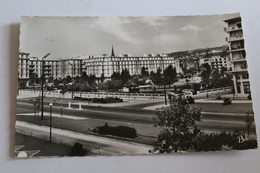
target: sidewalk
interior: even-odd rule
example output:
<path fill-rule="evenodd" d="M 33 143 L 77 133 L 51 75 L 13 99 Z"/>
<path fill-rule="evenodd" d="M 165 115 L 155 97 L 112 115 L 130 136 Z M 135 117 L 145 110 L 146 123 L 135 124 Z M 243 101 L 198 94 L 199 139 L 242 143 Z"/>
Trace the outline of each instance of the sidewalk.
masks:
<path fill-rule="evenodd" d="M 115 139 L 105 138 L 107 137 L 101 137 L 74 132 L 71 131 L 54 128 L 52 128 L 52 141 L 55 143 L 61 143 L 66 145 L 73 146 L 75 142 L 79 142 L 88 147 L 89 150 L 93 153 L 99 154 L 102 155 L 114 155 L 135 154 L 149 154 L 148 151 L 152 147 L 150 146 L 144 145 L 131 142 L 119 141 Z M 16 128 L 17 132 L 23 134 L 33 136 L 37 138 L 44 138 L 49 139 L 50 128 L 46 126 L 42 126 L 36 125 L 29 123 L 20 121 L 16 121 Z"/>

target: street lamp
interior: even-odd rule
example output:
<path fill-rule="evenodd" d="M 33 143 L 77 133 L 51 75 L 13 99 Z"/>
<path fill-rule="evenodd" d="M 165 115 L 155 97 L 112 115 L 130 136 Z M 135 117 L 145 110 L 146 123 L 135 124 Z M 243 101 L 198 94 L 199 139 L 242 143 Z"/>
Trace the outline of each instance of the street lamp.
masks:
<path fill-rule="evenodd" d="M 164 72 L 162 77 L 163 81 L 164 89 L 165 101 L 165 105 L 167 105 L 167 101 L 166 90 L 165 83 Z"/>
<path fill-rule="evenodd" d="M 189 83 L 189 79 L 186 79 L 187 90 L 189 88 L 188 81 Z"/>
<path fill-rule="evenodd" d="M 60 111 L 62 117 L 62 99 L 60 102 Z"/>
<path fill-rule="evenodd" d="M 161 57 L 161 64 L 163 68 L 162 71 L 162 77 L 164 88 L 165 101 L 165 105 L 167 105 L 167 100 L 166 91 L 165 84 L 164 71 L 164 64 L 163 57 Z"/>
<path fill-rule="evenodd" d="M 50 108 L 50 142 L 52 142 L 52 109 L 53 103 L 51 103 L 49 104 Z"/>
<path fill-rule="evenodd" d="M 74 69 L 73 64 L 68 61 L 68 62 L 71 66 L 72 72 L 71 74 L 72 78 L 72 100 L 74 97 L 74 83 L 73 79 L 74 73 Z"/>
<path fill-rule="evenodd" d="M 44 93 L 43 89 L 44 81 L 44 59 L 48 57 L 50 54 L 51 53 L 47 53 L 42 59 L 42 83 L 41 87 L 42 97 L 41 112 L 41 120 L 43 120 L 44 119 L 43 114 L 43 113 L 44 107 L 43 109 L 44 96 L 43 91 Z"/>

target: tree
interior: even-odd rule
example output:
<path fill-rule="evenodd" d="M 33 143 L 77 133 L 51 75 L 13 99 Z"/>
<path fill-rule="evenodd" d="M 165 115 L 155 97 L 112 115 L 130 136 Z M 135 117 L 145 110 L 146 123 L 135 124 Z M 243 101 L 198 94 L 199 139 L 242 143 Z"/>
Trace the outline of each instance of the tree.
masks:
<path fill-rule="evenodd" d="M 66 84 L 67 84 L 73 81 L 72 80 L 72 79 L 70 75 L 69 75 L 65 78 Z"/>
<path fill-rule="evenodd" d="M 96 81 L 96 76 L 93 74 L 92 73 L 89 77 L 87 82 L 91 85 Z"/>
<path fill-rule="evenodd" d="M 211 83 L 212 87 L 216 87 L 215 88 L 219 87 L 219 82 L 221 78 L 220 74 L 218 70 L 219 69 L 216 69 L 212 71 Z"/>
<path fill-rule="evenodd" d="M 142 77 L 146 77 L 149 76 L 149 72 L 146 70 L 148 69 L 143 66 L 141 69 L 141 75 Z"/>
<path fill-rule="evenodd" d="M 80 84 L 79 89 L 80 91 L 84 91 L 87 92 L 91 91 L 92 88 L 87 82 L 83 84 Z"/>
<path fill-rule="evenodd" d="M 204 63 L 203 65 L 202 63 L 201 69 L 202 67 L 201 76 L 203 78 L 203 82 L 209 86 L 210 79 L 209 81 L 211 72 L 212 71 L 210 65 L 208 63 Z"/>
<path fill-rule="evenodd" d="M 113 83 L 113 89 L 121 89 L 123 87 L 123 83 L 122 80 L 116 80 L 112 81 Z"/>
<path fill-rule="evenodd" d="M 83 149 L 83 145 L 79 143 L 75 143 L 73 147 L 71 148 L 70 153 L 71 156 L 85 156 L 87 152 L 85 152 L 87 151 Z"/>
<path fill-rule="evenodd" d="M 162 74 L 161 73 L 162 71 L 160 67 L 157 69 L 156 76 L 156 78 L 154 82 L 156 85 L 161 85 L 162 83 Z"/>
<path fill-rule="evenodd" d="M 102 73 L 100 78 L 101 82 L 103 82 L 105 78 L 104 73 Z"/>
<path fill-rule="evenodd" d="M 171 63 L 164 71 L 163 73 L 165 82 L 165 84 L 169 85 L 170 88 L 170 84 L 174 83 L 177 76 L 176 69 L 174 68 L 173 67 Z"/>
<path fill-rule="evenodd" d="M 187 103 L 186 99 L 181 96 L 176 96 L 178 97 L 173 96 L 170 102 L 170 106 L 161 108 L 156 110 L 156 117 L 153 119 L 158 122 L 154 126 L 159 126 L 164 128 L 158 136 L 157 140 L 153 146 L 153 150 L 151 152 L 159 151 L 159 153 L 163 153 L 167 152 L 168 153 L 173 151 L 176 152 L 179 150 L 183 150 L 184 151 L 193 148 L 194 141 L 200 132 L 200 129 L 197 128 L 196 123 L 197 122 L 201 121 L 202 116 L 201 115 L 201 108 L 196 108 L 190 107 Z"/>
<path fill-rule="evenodd" d="M 162 77 L 161 70 L 162 69 L 158 68 L 156 73 L 152 71 L 151 71 L 150 75 L 150 79 L 152 80 L 154 84 L 159 85 L 163 84 L 162 83 Z"/>
<path fill-rule="evenodd" d="M 246 125 L 248 136 L 250 135 L 250 130 L 253 125 L 254 119 L 253 114 L 252 116 L 250 111 L 247 111 L 245 117 L 244 116 L 244 121 L 246 124 Z"/>
<path fill-rule="evenodd" d="M 121 78 L 121 76 L 119 72 L 113 72 L 113 74 L 111 76 L 111 80 L 120 80 Z"/>
<path fill-rule="evenodd" d="M 80 77 L 80 83 L 84 83 L 87 82 L 89 77 L 88 76 L 86 73 L 87 72 L 82 72 L 82 75 Z"/>
<path fill-rule="evenodd" d="M 38 76 L 35 72 L 31 72 L 30 70 L 29 75 L 30 86 L 31 85 L 37 83 Z"/>
<path fill-rule="evenodd" d="M 123 83 L 124 86 L 130 78 L 131 78 L 131 76 L 128 70 L 127 69 L 123 69 L 125 70 L 122 70 L 121 75 L 121 79 Z"/>

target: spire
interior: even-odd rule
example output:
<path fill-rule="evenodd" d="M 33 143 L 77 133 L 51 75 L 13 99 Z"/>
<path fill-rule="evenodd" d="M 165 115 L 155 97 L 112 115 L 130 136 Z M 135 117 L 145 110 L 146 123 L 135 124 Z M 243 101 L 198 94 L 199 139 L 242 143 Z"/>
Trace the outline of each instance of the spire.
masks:
<path fill-rule="evenodd" d="M 111 57 L 115 57 L 113 46 L 112 47 Z"/>

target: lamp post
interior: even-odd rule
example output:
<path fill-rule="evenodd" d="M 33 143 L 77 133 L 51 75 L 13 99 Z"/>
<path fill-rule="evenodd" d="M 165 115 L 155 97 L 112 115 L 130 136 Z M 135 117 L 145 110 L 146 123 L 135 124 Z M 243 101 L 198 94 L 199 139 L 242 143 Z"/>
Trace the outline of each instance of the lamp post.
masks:
<path fill-rule="evenodd" d="M 167 105 L 167 100 L 166 91 L 165 84 L 164 71 L 164 64 L 163 57 L 161 57 L 161 63 L 163 64 L 161 64 L 163 68 L 162 71 L 162 77 L 164 89 L 165 101 L 165 105 Z"/>
<path fill-rule="evenodd" d="M 73 79 L 74 73 L 74 69 L 73 64 L 68 61 L 68 62 L 71 66 L 72 72 L 71 74 L 72 78 L 72 100 L 74 97 L 74 83 Z"/>
<path fill-rule="evenodd" d="M 48 55 L 49 57 L 50 53 L 47 53 L 42 59 L 42 78 L 41 91 L 42 95 L 41 98 L 42 96 L 41 109 L 41 120 L 43 120 L 44 119 L 43 114 L 43 110 L 44 110 L 43 106 L 44 98 L 44 93 L 42 92 L 44 92 L 43 88 L 44 84 L 44 60 Z"/>
<path fill-rule="evenodd" d="M 167 105 L 167 101 L 166 90 L 165 83 L 164 72 L 162 77 L 163 81 L 164 89 L 165 101 L 165 105 Z"/>
<path fill-rule="evenodd" d="M 62 99 L 60 102 L 60 111 L 62 117 Z"/>
<path fill-rule="evenodd" d="M 51 103 L 49 104 L 50 108 L 50 142 L 52 142 L 52 109 L 53 103 Z"/>
<path fill-rule="evenodd" d="M 189 79 L 186 79 L 187 90 L 188 88 L 189 90 L 189 84 L 188 86 Z"/>

